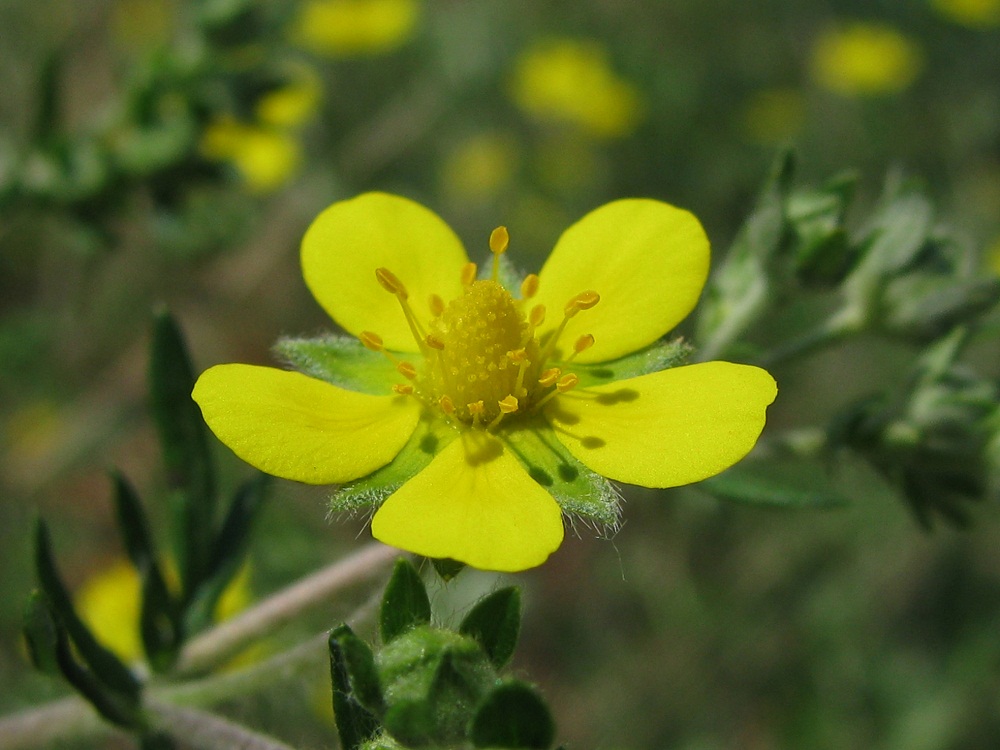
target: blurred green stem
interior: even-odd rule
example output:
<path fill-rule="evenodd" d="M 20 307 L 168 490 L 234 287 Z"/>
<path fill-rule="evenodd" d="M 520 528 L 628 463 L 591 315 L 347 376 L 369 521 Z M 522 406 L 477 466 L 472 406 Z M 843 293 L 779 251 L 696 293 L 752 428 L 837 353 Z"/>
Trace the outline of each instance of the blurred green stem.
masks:
<path fill-rule="evenodd" d="M 211 713 L 191 708 L 182 708 L 166 703 L 154 702 L 148 709 L 153 718 L 152 722 L 155 729 L 162 731 L 172 738 L 179 738 L 183 740 L 183 746 L 203 750 L 218 750 L 224 748 L 235 750 L 294 750 L 291 746 L 270 737 L 256 733 L 238 724 L 231 722 Z"/>

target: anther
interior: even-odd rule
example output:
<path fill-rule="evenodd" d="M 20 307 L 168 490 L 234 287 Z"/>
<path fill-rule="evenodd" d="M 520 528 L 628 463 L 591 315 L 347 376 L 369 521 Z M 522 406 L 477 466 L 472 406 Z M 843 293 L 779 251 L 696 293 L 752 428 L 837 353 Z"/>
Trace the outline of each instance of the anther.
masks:
<path fill-rule="evenodd" d="M 546 310 L 544 305 L 538 304 L 531 309 L 529 316 L 529 320 L 532 326 L 537 327 L 541 326 L 544 322 L 546 314 Z"/>
<path fill-rule="evenodd" d="M 512 393 L 503 399 L 498 401 L 498 407 L 500 411 L 487 427 L 488 430 L 495 429 L 499 424 L 505 415 L 518 411 L 518 400 Z"/>
<path fill-rule="evenodd" d="M 407 384 L 394 384 L 391 389 L 396 393 L 402 395 L 412 395 L 414 391 L 414 386 Z"/>
<path fill-rule="evenodd" d="M 579 377 L 573 373 L 568 373 L 562 376 L 556 384 L 556 388 L 560 393 L 564 393 L 575 387 L 579 382 Z"/>
<path fill-rule="evenodd" d="M 522 299 L 530 299 L 536 295 L 539 285 L 539 277 L 535 274 L 528 274 L 524 279 L 521 284 L 520 290 Z"/>
<path fill-rule="evenodd" d="M 408 299 L 408 293 L 405 287 L 399 279 L 390 271 L 383 267 L 378 267 L 375 272 L 378 283 L 387 291 L 398 296 L 402 299 Z"/>
<path fill-rule="evenodd" d="M 468 262 L 462 267 L 460 276 L 462 285 L 465 286 L 471 286 L 476 279 L 478 273 L 478 269 L 476 264 L 472 262 Z"/>
<path fill-rule="evenodd" d="M 574 344 L 573 351 L 566 360 L 567 362 L 571 361 L 579 354 L 593 346 L 595 342 L 595 337 L 591 334 L 586 334 L 579 337 Z"/>
<path fill-rule="evenodd" d="M 455 411 L 455 406 L 453 400 L 447 395 L 442 395 L 438 400 L 438 405 L 445 414 L 449 416 L 453 415 Z"/>
<path fill-rule="evenodd" d="M 466 408 L 473 418 L 473 426 L 477 427 L 481 425 L 481 417 L 485 409 L 483 400 L 478 401 L 467 404 Z"/>
<path fill-rule="evenodd" d="M 490 251 L 495 255 L 503 254 L 507 249 L 509 244 L 509 233 L 505 226 L 499 226 L 492 231 L 489 240 Z"/>
<path fill-rule="evenodd" d="M 526 350 L 523 348 L 515 350 L 506 353 L 511 362 L 516 363 L 520 363 L 526 360 L 527 356 Z"/>
<path fill-rule="evenodd" d="M 358 338 L 364 346 L 371 351 L 380 352 L 384 351 L 383 339 L 376 333 L 369 331 L 362 331 Z"/>
<path fill-rule="evenodd" d="M 436 294 L 431 294 L 428 301 L 430 312 L 435 317 L 440 317 L 443 313 L 445 309 L 445 304 L 442 298 Z"/>
<path fill-rule="evenodd" d="M 564 309 L 564 313 L 566 317 L 570 318 L 574 316 L 581 310 L 586 310 L 595 306 L 600 300 L 600 295 L 596 292 L 592 290 L 587 290 L 576 295 L 568 301 Z"/>
<path fill-rule="evenodd" d="M 411 362 L 403 361 L 397 364 L 396 368 L 399 373 L 410 380 L 416 379 L 417 375 L 416 367 Z"/>
<path fill-rule="evenodd" d="M 445 348 L 445 343 L 440 337 L 432 333 L 426 336 L 424 340 L 428 347 L 441 351 Z"/>
<path fill-rule="evenodd" d="M 538 379 L 538 384 L 543 387 L 549 387 L 555 384 L 561 375 L 561 369 L 557 367 L 550 368 L 541 373 Z"/>

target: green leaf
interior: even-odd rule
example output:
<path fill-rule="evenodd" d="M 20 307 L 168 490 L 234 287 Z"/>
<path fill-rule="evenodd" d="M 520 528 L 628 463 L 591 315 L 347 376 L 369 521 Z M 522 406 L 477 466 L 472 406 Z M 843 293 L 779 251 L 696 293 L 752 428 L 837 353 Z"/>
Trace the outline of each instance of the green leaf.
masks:
<path fill-rule="evenodd" d="M 619 497 L 610 482 L 586 467 L 570 454 L 558 439 L 554 431 L 544 419 L 538 416 L 521 421 L 502 434 L 505 442 L 533 479 L 545 488 L 556 500 L 564 512 L 577 516 L 612 531 L 618 528 L 620 513 Z"/>
<path fill-rule="evenodd" d="M 351 513 L 378 506 L 409 479 L 427 466 L 434 457 L 458 436 L 458 432 L 444 420 L 426 414 L 404 447 L 392 462 L 364 478 L 346 484 L 330 498 L 331 511 Z"/>
<path fill-rule="evenodd" d="M 276 357 L 302 373 L 349 390 L 378 395 L 390 394 L 393 384 L 405 382 L 391 361 L 382 353 L 372 351 L 363 346 L 357 339 L 329 334 L 314 338 L 280 338 L 272 350 Z"/>
<path fill-rule="evenodd" d="M 210 547 L 215 529 L 215 481 L 206 428 L 199 409 L 191 397 L 195 380 L 192 367 L 182 335 L 173 318 L 165 311 L 160 311 L 154 319 L 150 361 L 150 390 L 152 410 L 159 434 L 168 484 L 174 491 L 175 514 L 174 543 L 184 595 L 190 597 L 206 574 Z"/>
<path fill-rule="evenodd" d="M 846 505 L 848 500 L 830 484 L 827 473 L 822 464 L 812 461 L 768 460 L 764 461 L 746 461 L 714 477 L 702 481 L 698 486 L 719 498 L 748 505 L 781 508 L 832 508 Z"/>
<path fill-rule="evenodd" d="M 555 727 L 551 714 L 542 699 L 532 687 L 524 683 L 513 681 L 502 684 L 492 691 L 478 710 L 472 724 L 472 738 L 475 748 L 524 748 L 542 750 L 551 747 L 555 734 Z"/>
<path fill-rule="evenodd" d="M 459 628 L 460 632 L 473 638 L 481 645 L 493 665 L 498 669 L 502 668 L 513 655 L 519 634 L 521 615 L 521 599 L 519 589 L 512 587 L 508 587 L 492 593 L 481 600 L 474 606 L 462 621 Z"/>
<path fill-rule="evenodd" d="M 659 371 L 684 364 L 692 351 L 692 347 L 681 338 L 670 341 L 661 341 L 619 359 L 603 363 L 581 365 L 573 363 L 572 370 L 580 379 L 578 387 L 604 384 Z"/>
<path fill-rule="evenodd" d="M 78 616 L 54 562 L 48 530 L 44 522 L 39 518 L 35 535 L 35 565 L 40 587 L 52 608 L 58 623 L 65 629 L 80 653 L 81 657 L 101 682 L 117 695 L 138 706 L 141 684 L 124 664 L 112 652 L 101 645 Z"/>
<path fill-rule="evenodd" d="M 23 617 L 23 630 L 30 660 L 35 668 L 47 674 L 58 674 L 59 670 L 57 651 L 58 639 L 57 626 L 50 606 L 41 590 L 34 590 L 30 595 Z"/>
<path fill-rule="evenodd" d="M 361 705 L 352 693 L 350 675 L 346 658 L 341 643 L 342 638 L 354 635 L 348 625 L 342 625 L 331 632 L 328 642 L 329 646 L 331 673 L 333 692 L 333 710 L 342 750 L 356 750 L 378 733 L 380 726 L 375 716 Z"/>
<path fill-rule="evenodd" d="M 882 207 L 871 217 L 862 232 L 860 243 L 867 245 L 867 252 L 858 271 L 864 274 L 890 275 L 898 273 L 913 263 L 924 245 L 933 226 L 933 207 L 928 198 L 912 186 L 895 187 L 890 185 Z"/>
<path fill-rule="evenodd" d="M 177 604 L 168 589 L 158 562 L 158 558 L 144 510 L 134 489 L 123 475 L 115 471 L 112 476 L 115 486 L 115 502 L 118 525 L 129 557 L 139 573 L 141 580 L 140 634 L 144 650 L 151 665 L 157 671 L 164 671 L 172 664 L 183 638 Z"/>
<path fill-rule="evenodd" d="M 379 616 L 380 633 L 383 643 L 387 643 L 416 626 L 429 624 L 431 616 L 430 604 L 425 587 L 418 572 L 408 560 L 400 558 L 396 563 L 382 600 Z"/>
<path fill-rule="evenodd" d="M 214 621 L 214 612 L 219 600 L 244 563 L 254 522 L 265 499 L 270 476 L 259 474 L 239 487 L 232 500 L 219 531 L 211 545 L 209 565 L 206 576 L 195 593 L 185 614 L 186 631 L 191 634 L 202 630 Z"/>

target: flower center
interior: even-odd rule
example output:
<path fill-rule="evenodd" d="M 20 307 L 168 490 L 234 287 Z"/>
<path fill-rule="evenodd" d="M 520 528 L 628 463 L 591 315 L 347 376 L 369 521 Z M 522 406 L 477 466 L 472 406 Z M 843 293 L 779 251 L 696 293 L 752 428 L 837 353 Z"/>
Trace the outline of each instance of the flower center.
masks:
<path fill-rule="evenodd" d="M 376 269 L 376 278 L 385 290 L 396 296 L 424 359 L 422 366 L 400 360 L 385 349 L 378 334 L 366 331 L 358 337 L 367 348 L 384 353 L 408 382 L 394 386 L 395 392 L 419 398 L 428 407 L 439 409 L 448 419 L 477 427 L 494 428 L 508 415 L 532 412 L 558 394 L 573 388 L 579 380 L 575 374 L 564 372 L 565 365 L 595 342 L 590 334 L 580 337 L 561 367 L 545 367 L 568 320 L 599 301 L 596 291 L 581 292 L 566 303 L 562 324 L 540 343 L 535 330 L 544 322 L 545 308 L 539 305 L 526 309 L 538 286 L 538 277 L 531 273 L 521 285 L 521 299 L 516 299 L 498 282 L 500 254 L 507 250 L 508 234 L 502 226 L 490 235 L 490 248 L 494 255 L 492 278 L 476 281 L 477 267 L 471 262 L 462 269 L 463 292 L 447 304 L 436 294 L 428 302 L 433 318 L 426 327 L 412 310 L 404 284 L 387 268 Z"/>

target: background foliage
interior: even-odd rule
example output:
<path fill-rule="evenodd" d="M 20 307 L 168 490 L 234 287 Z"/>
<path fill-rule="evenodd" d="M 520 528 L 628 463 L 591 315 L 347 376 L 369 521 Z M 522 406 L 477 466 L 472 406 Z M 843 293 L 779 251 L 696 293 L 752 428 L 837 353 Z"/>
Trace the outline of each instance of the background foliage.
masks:
<path fill-rule="evenodd" d="M 330 326 L 298 276 L 297 244 L 314 214 L 334 200 L 374 188 L 406 194 L 436 209 L 477 255 L 498 223 L 508 225 L 517 261 L 534 270 L 567 224 L 602 202 L 628 195 L 657 197 L 691 209 L 703 220 L 720 262 L 751 209 L 781 147 L 795 144 L 798 188 L 821 185 L 848 168 L 855 172 L 854 196 L 834 223 L 857 241 L 881 196 L 920 195 L 903 214 L 931 211 L 921 244 L 942 222 L 968 248 L 964 279 L 993 280 L 1000 232 L 1000 9 L 993 2 L 790 2 L 598 0 L 540 3 L 386 2 L 379 14 L 316 23 L 303 16 L 303 2 L 112 0 L 88 3 L 0 1 L 0 123 L 0 626 L 1 712 L 49 698 L 62 688 L 29 670 L 18 637 L 22 604 L 32 582 L 30 532 L 38 512 L 47 517 L 65 578 L 78 593 L 124 556 L 114 533 L 110 465 L 132 478 L 144 498 L 166 497 L 154 425 L 146 407 L 146 354 L 153 308 L 164 303 L 185 328 L 196 369 L 227 361 L 269 362 L 269 345 L 283 334 L 311 334 Z M 815 511 L 724 504 L 697 488 L 666 493 L 627 489 L 624 527 L 610 543 L 582 529 L 544 567 L 523 576 L 526 617 L 514 666 L 538 684 L 556 714 L 559 740 L 578 747 L 671 748 L 785 747 L 981 748 L 1000 736 L 1000 514 L 995 503 L 964 509 L 972 525 L 959 531 L 928 514 L 929 534 L 899 496 L 897 479 L 864 447 L 877 431 L 852 425 L 850 452 L 838 452 L 831 491 L 847 502 Z M 771 367 L 782 389 L 768 431 L 822 427 L 873 391 L 904 392 L 930 336 L 871 331 Z M 327 524 L 324 490 L 277 483 L 250 551 L 249 587 L 260 596 L 357 546 L 363 520 Z M 315 672 L 226 711 L 304 748 L 333 745 L 322 663 Z M 770 291 L 772 311 L 741 351 L 749 358 L 793 339 L 836 310 L 844 290 L 834 280 L 797 296 L 779 285 Z M 995 312 L 961 356 L 995 393 L 998 355 Z M 476 586 L 500 586 L 487 576 L 465 572 L 451 588 L 432 591 L 435 612 L 463 613 Z M 281 631 L 264 651 L 341 620 L 356 602 L 337 602 L 317 620 Z M 231 494 L 250 473 L 220 448 L 220 484 Z M 955 472 L 975 471 L 960 451 Z"/>

